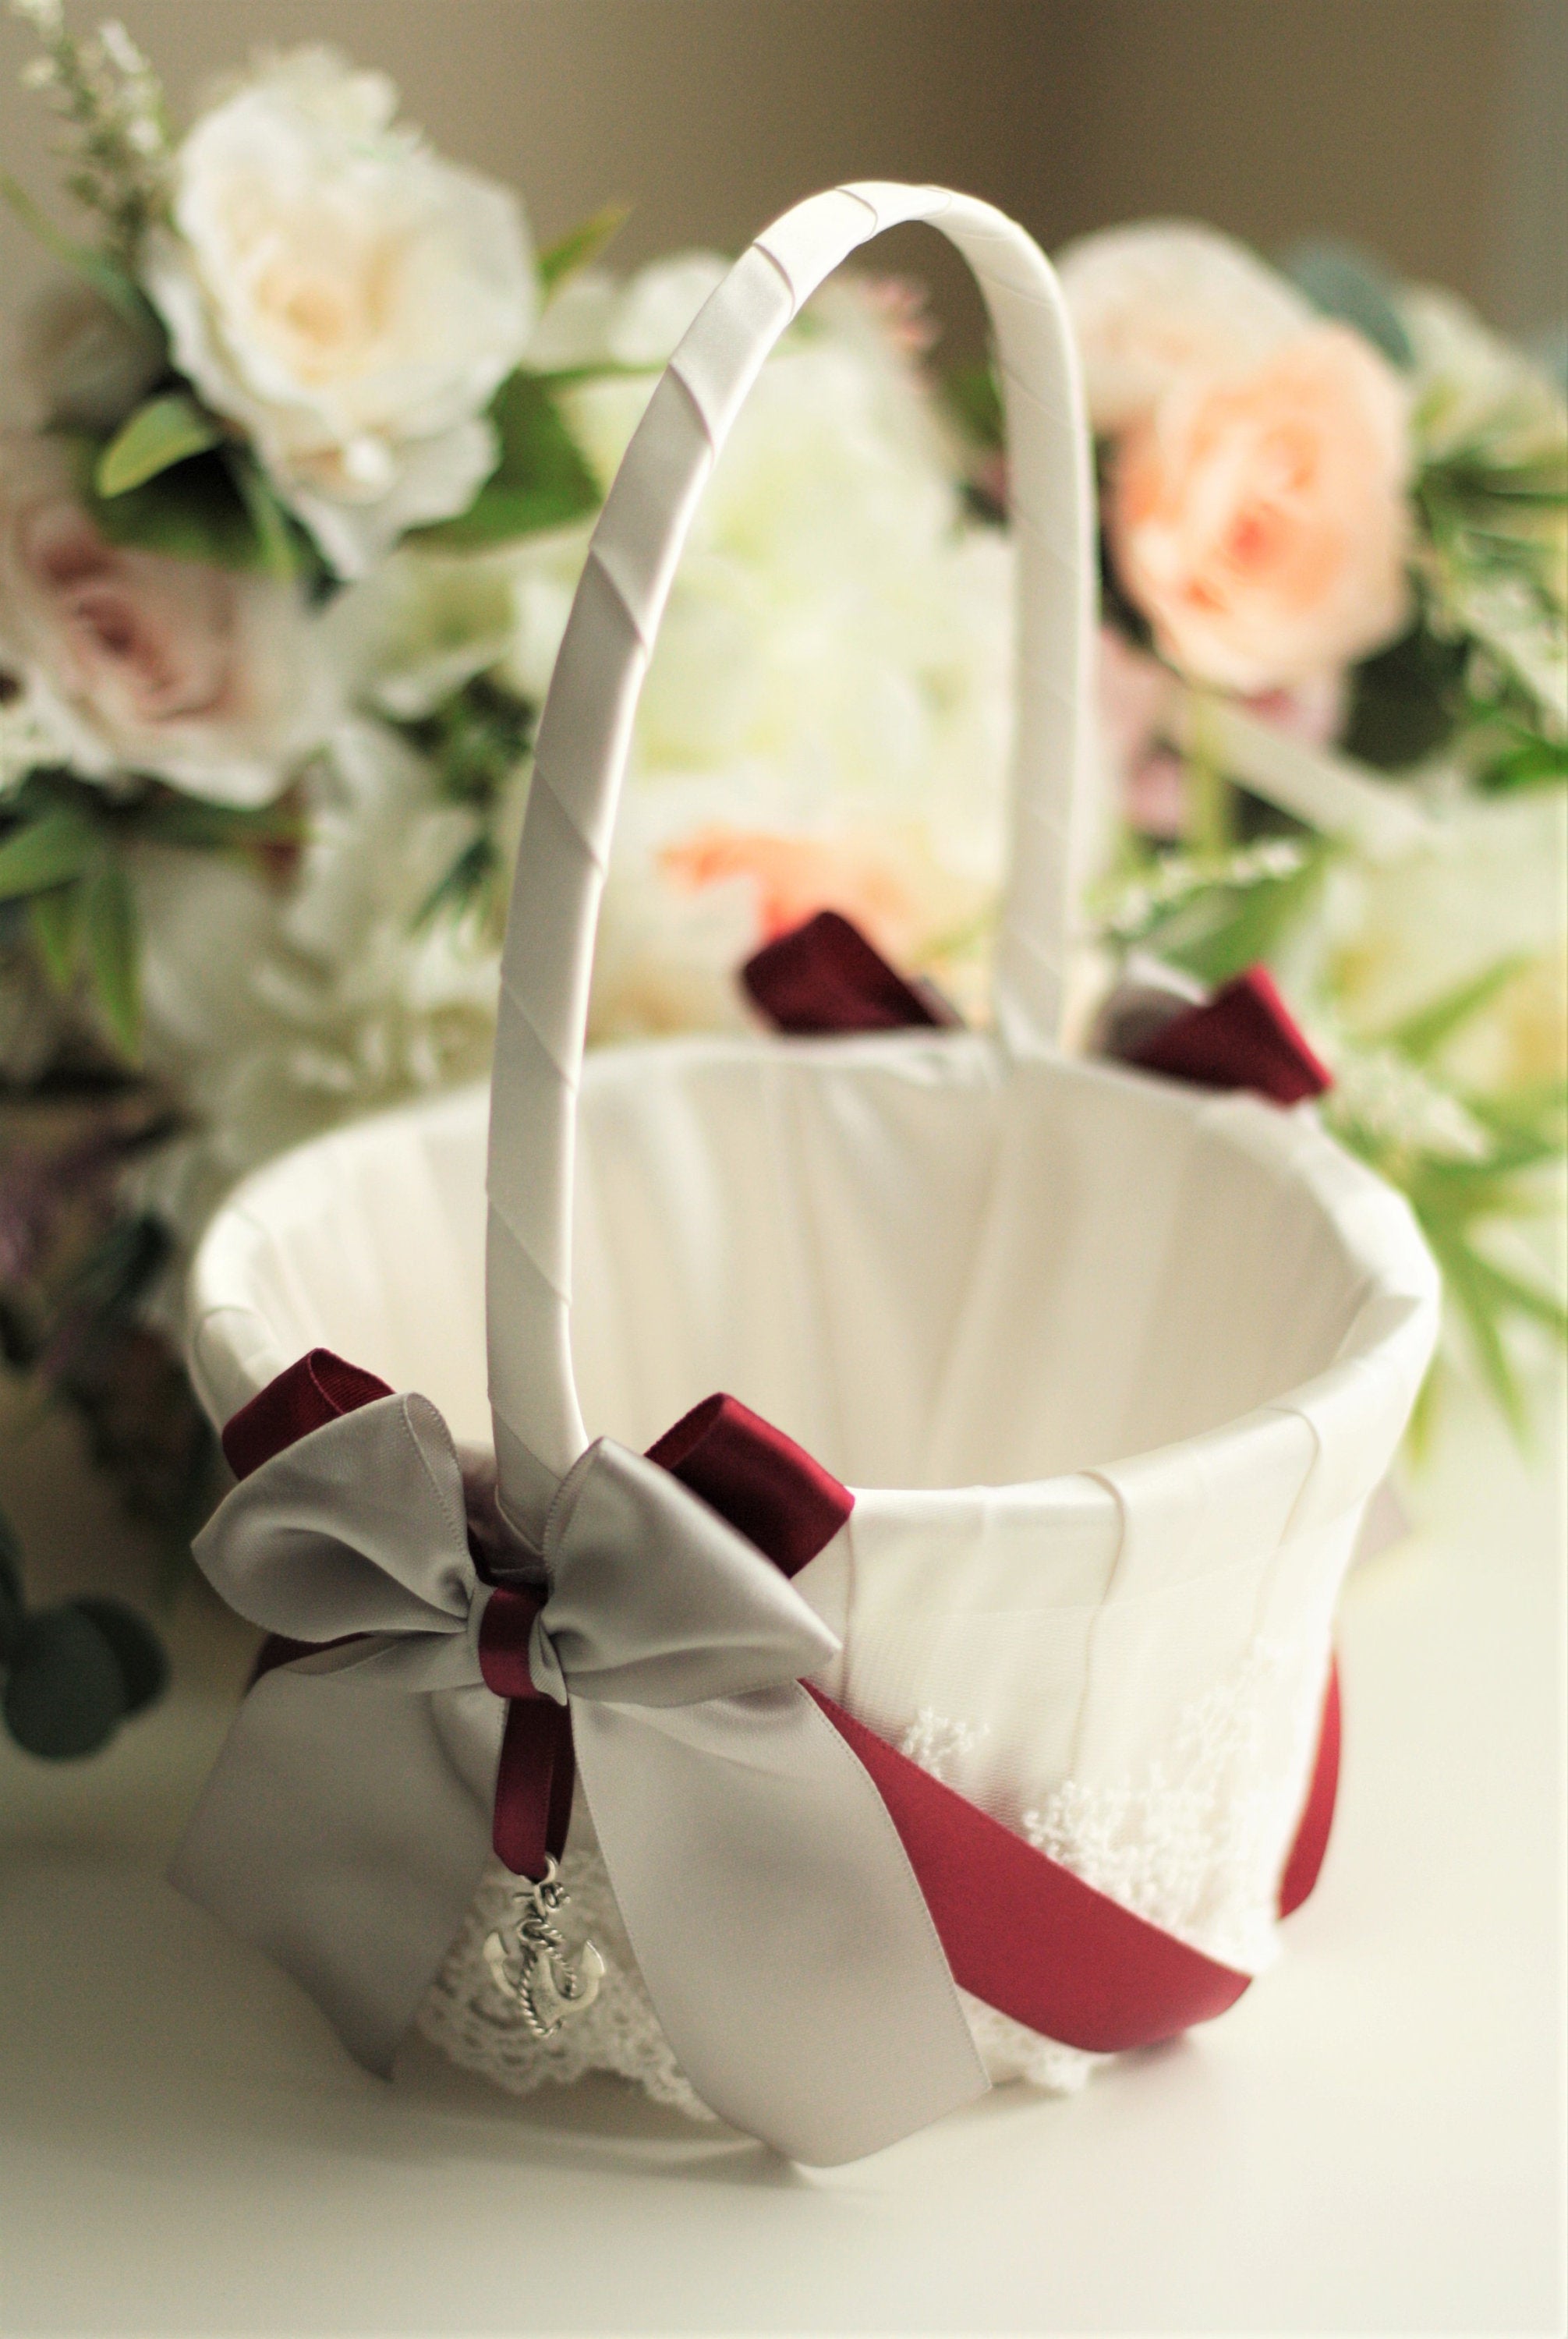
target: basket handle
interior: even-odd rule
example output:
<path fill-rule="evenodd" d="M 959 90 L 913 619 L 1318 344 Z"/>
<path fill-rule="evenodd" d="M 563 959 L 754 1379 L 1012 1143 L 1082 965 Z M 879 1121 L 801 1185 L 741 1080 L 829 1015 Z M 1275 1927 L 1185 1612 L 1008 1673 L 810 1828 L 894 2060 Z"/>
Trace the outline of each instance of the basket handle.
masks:
<path fill-rule="evenodd" d="M 808 297 L 848 253 L 886 227 L 912 220 L 937 225 L 971 262 L 994 327 L 1010 429 L 1011 510 L 1017 546 L 1017 675 L 1009 873 L 996 963 L 997 1018 L 1011 1050 L 1048 1048 L 1059 1040 L 1069 924 L 1087 787 L 1094 584 L 1089 444 L 1070 329 L 1053 271 L 1029 234 L 989 204 L 940 189 L 867 182 L 824 192 L 795 206 L 762 234 L 717 287 L 670 360 L 627 450 L 595 529 L 543 712 L 504 946 L 489 1133 L 487 1294 L 489 1385 L 503 1501 L 520 1526 L 537 1528 L 557 1483 L 587 1445 L 570 1353 L 570 1261 L 576 1113 L 598 910 L 636 708 L 678 557 L 715 459 L 767 354 Z"/>

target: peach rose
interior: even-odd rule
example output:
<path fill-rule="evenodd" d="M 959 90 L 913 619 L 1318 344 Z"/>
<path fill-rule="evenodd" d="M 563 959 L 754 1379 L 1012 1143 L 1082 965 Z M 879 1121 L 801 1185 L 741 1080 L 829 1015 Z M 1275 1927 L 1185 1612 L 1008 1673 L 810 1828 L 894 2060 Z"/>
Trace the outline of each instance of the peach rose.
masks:
<path fill-rule="evenodd" d="M 740 830 L 715 824 L 662 849 L 658 865 L 671 883 L 694 893 L 741 879 L 754 889 L 758 942 L 769 941 L 823 909 L 834 909 L 856 923 L 881 950 L 901 963 L 917 957 L 930 937 L 930 903 L 919 898 L 918 874 L 893 838 L 872 835 L 824 837 Z"/>
<path fill-rule="evenodd" d="M 1151 622 L 1161 654 L 1192 679 L 1249 694 L 1288 686 L 1367 654 L 1396 636 L 1409 615 L 1406 400 L 1393 370 L 1350 329 L 1329 323 L 1302 334 L 1249 373 L 1179 380 L 1119 447 L 1109 517 L 1111 548 L 1122 586 Z"/>
<path fill-rule="evenodd" d="M 312 628 L 295 592 L 271 579 L 109 544 L 78 499 L 64 448 L 48 438 L 0 437 L 0 652 L 48 706 L 75 768 L 93 778 L 146 773 L 197 794 L 236 805 L 259 805 L 281 791 L 292 761 L 322 735 L 330 700 Z"/>

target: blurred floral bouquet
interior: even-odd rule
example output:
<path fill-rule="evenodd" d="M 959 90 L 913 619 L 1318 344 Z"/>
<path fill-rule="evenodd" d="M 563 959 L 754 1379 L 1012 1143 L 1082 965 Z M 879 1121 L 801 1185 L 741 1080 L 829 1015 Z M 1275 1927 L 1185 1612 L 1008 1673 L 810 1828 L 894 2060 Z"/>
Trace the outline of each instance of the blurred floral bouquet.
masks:
<path fill-rule="evenodd" d="M 487 1068 L 505 895 L 536 723 L 595 514 L 662 365 L 725 269 L 717 256 L 686 253 L 618 281 L 597 263 L 615 213 L 537 253 L 517 197 L 439 157 L 399 119 L 391 84 L 321 48 L 258 59 L 176 131 L 148 64 L 119 25 L 77 41 L 54 0 L 12 0 L 41 48 L 27 74 L 58 114 L 80 242 L 8 180 L 2 190 L 59 262 L 59 278 L 22 320 L 19 375 L 32 403 L 0 437 L 0 1334 L 8 1363 L 80 1406 L 99 1453 L 178 1547 L 210 1495 L 212 1454 L 176 1366 L 178 1269 L 213 1201 L 248 1167 L 333 1120 Z M 1443 295 L 1393 291 L 1343 254 L 1308 253 L 1289 279 L 1203 230 L 1149 227 L 1091 240 L 1066 255 L 1105 488 L 1107 832 L 1085 954 L 1100 974 L 1151 955 L 1199 983 L 1269 957 L 1336 1066 L 1338 1130 L 1413 1194 L 1498 1393 L 1517 1412 L 1510 1322 L 1555 1319 L 1542 1268 L 1520 1241 L 1562 1148 L 1561 859 L 1564 718 L 1563 409 L 1547 383 Z M 938 383 L 921 298 L 903 283 L 843 277 L 810 304 L 760 380 L 700 509 L 646 686 L 601 928 L 591 1021 L 600 1038 L 742 1021 L 736 968 L 761 943 L 828 906 L 980 1018 L 1003 844 L 1011 568 L 996 393 L 986 371 Z M 33 1685 L 16 1709 L 39 1751 L 77 1751 L 127 1706 L 79 1711 Z"/>
<path fill-rule="evenodd" d="M 1464 1350 L 1518 1428 L 1526 1423 L 1520 1365 L 1562 1332 L 1560 1231 L 1568 1042 L 1564 923 L 1568 843 L 1568 419 L 1560 389 L 1444 292 L 1392 284 L 1356 252 L 1308 245 L 1278 273 L 1226 238 L 1197 226 L 1149 222 L 1086 238 L 1060 262 L 1082 354 L 1102 489 L 1102 716 L 1120 832 L 1096 899 L 1105 941 L 1123 963 L 1151 956 L 1208 985 L 1269 959 L 1336 1075 L 1324 1114 L 1342 1140 L 1407 1193 L 1442 1267 Z"/>

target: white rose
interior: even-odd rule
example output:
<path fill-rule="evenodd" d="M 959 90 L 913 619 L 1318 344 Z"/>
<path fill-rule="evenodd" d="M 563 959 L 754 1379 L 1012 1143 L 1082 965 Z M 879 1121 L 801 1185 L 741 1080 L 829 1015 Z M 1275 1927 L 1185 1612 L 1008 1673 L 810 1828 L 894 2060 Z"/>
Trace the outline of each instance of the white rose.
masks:
<path fill-rule="evenodd" d="M 1208 227 L 1180 222 L 1148 222 L 1100 232 L 1070 244 L 1058 258 L 1057 268 L 1077 338 L 1090 421 L 1097 433 L 1115 433 L 1146 416 L 1169 387 L 1190 375 L 1247 371 L 1316 321 L 1316 312 L 1298 292 L 1239 243 Z"/>
<path fill-rule="evenodd" d="M 352 699 L 401 720 L 420 718 L 476 676 L 503 664 L 513 648 L 516 626 L 514 594 L 515 548 L 505 547 L 492 552 L 457 556 L 409 547 L 395 553 L 339 595 L 324 614 L 323 631 L 334 666 Z"/>
<path fill-rule="evenodd" d="M 416 911 L 467 837 L 463 814 L 435 800 L 424 764 L 379 724 L 346 723 L 333 735 L 330 752 L 306 775 L 309 840 L 285 885 L 224 857 L 140 846 L 132 857 L 143 938 L 144 1063 L 177 1089 L 192 1112 L 192 1136 L 158 1154 L 143 1171 L 142 1193 L 191 1239 L 233 1179 L 278 1151 L 349 1116 L 410 1094 L 483 1074 L 489 1058 L 498 979 L 496 952 L 470 928 L 442 921 L 414 932 Z"/>
<path fill-rule="evenodd" d="M 661 369 L 732 263 L 718 254 L 696 250 L 652 264 L 624 283 L 606 271 L 587 268 L 568 278 L 549 301 L 529 350 L 529 364 L 542 371 L 602 362 Z"/>
<path fill-rule="evenodd" d="M 497 439 L 483 409 L 522 357 L 536 322 L 537 294 L 531 244 L 522 207 L 511 192 L 435 157 L 411 132 L 393 127 L 397 94 L 383 75 L 353 72 L 330 50 L 311 47 L 271 61 L 197 122 L 174 157 L 173 226 L 149 240 L 147 286 L 173 336 L 176 360 L 211 405 L 251 435 L 276 483 L 342 575 L 359 575 L 408 528 L 464 510 L 497 460 Z"/>
<path fill-rule="evenodd" d="M 332 692 L 314 628 L 294 590 L 271 579 L 109 544 L 77 498 L 68 455 L 54 439 L 0 435 L 0 662 L 25 684 L 31 710 L 85 777 L 148 774 L 198 795 L 239 806 L 261 804 L 279 793 L 301 753 L 315 744 L 330 719 Z"/>

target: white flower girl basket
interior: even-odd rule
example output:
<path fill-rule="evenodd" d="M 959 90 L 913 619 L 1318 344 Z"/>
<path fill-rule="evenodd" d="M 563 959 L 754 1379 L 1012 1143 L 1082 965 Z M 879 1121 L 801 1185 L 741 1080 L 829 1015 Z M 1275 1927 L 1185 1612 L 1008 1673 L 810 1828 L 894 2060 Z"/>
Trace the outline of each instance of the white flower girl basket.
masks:
<path fill-rule="evenodd" d="M 252 1691 L 177 1866 L 179 1880 L 308 1982 L 363 2058 L 384 2067 L 410 2020 L 516 2089 L 599 2065 L 716 2110 L 803 2159 L 852 2157 L 1011 2075 L 1070 2085 L 1092 2056 L 1218 2010 L 1270 1957 L 1284 1871 L 1314 1775 L 1336 1588 L 1430 1357 L 1435 1275 L 1404 1204 L 1297 1110 L 1061 1056 L 1058 1045 L 1078 824 L 1090 779 L 1092 508 L 1074 358 L 1052 271 L 1028 235 L 984 203 L 933 189 L 865 183 L 804 202 L 761 236 L 708 301 L 661 380 L 597 527 L 544 714 L 507 936 L 493 1088 L 415 1105 L 305 1146 L 251 1179 L 211 1227 L 193 1270 L 192 1362 L 219 1425 L 310 1352 L 329 1349 L 401 1392 L 317 1428 L 243 1482 L 202 1539 L 202 1563 L 245 1614 L 330 1653 L 280 1667 Z M 830 270 L 881 228 L 928 220 L 971 262 L 989 304 L 1006 390 L 1020 609 L 1011 864 L 994 973 L 998 1029 L 798 1041 L 692 1038 L 583 1055 L 595 924 L 638 691 L 693 508 L 767 350 Z M 726 1389 L 853 1489 L 853 1512 L 792 1582 L 640 1454 L 685 1407 Z M 485 1858 L 502 1730 L 543 1685 L 569 1706 L 580 1783 L 564 1863 L 505 1929 L 515 1880 Z M 528 1638 L 507 1686 L 475 1653 L 512 1594 L 489 1591 L 447 1521 L 485 1477 L 468 1446 L 494 1451 Z"/>

